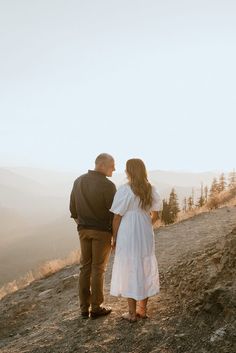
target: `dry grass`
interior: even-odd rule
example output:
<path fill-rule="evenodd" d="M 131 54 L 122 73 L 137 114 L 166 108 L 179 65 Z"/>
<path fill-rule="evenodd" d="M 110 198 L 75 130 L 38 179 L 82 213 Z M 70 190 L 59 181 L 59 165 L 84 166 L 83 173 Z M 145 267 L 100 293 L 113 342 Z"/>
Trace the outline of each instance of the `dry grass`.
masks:
<path fill-rule="evenodd" d="M 80 252 L 76 250 L 68 254 L 69 255 L 62 259 L 56 259 L 43 263 L 39 268 L 30 271 L 23 276 L 18 279 L 13 281 L 6 284 L 0 288 L 0 300 L 5 296 L 20 289 L 24 288 L 32 282 L 49 276 L 67 266 L 79 263 Z"/>
<path fill-rule="evenodd" d="M 209 209 L 205 206 L 204 206 L 200 208 L 195 208 L 189 211 L 185 212 L 183 211 L 179 212 L 177 220 L 175 223 L 176 223 L 180 222 L 189 218 L 191 218 L 201 213 L 208 212 L 209 212 Z"/>
<path fill-rule="evenodd" d="M 227 206 L 229 207 L 236 206 L 236 189 L 231 189 L 233 190 L 226 190 L 217 195 L 213 196 L 215 197 L 211 199 L 202 207 L 196 207 L 186 212 L 182 211 L 179 212 L 178 215 L 177 219 L 175 223 L 177 223 L 205 212 L 209 212 L 213 209 Z M 157 228 L 164 225 L 159 221 L 158 220 L 159 224 L 155 223 L 155 228 Z"/>

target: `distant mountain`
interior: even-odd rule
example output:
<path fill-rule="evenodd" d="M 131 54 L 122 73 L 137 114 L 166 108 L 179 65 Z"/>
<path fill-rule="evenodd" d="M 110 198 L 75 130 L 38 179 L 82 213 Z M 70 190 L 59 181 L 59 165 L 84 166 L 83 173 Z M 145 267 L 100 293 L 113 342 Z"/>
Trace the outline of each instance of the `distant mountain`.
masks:
<path fill-rule="evenodd" d="M 157 170 L 148 172 L 148 176 L 151 183 L 156 187 L 162 198 L 167 198 L 169 195 L 172 188 L 174 187 L 177 193 L 180 204 L 185 197 L 189 197 L 194 189 L 195 200 L 197 200 L 200 194 L 201 182 L 209 187 L 214 177 L 219 177 L 219 173 L 215 172 L 192 173 L 188 172 L 162 171 Z M 120 174 L 116 174 L 111 178 L 117 186 L 127 182 L 127 179 L 124 173 Z"/>
<path fill-rule="evenodd" d="M 68 213 L 69 217 L 69 199 L 74 179 L 82 172 L 65 173 L 32 168 L 22 168 L 21 167 L 8 169 L 4 168 L 0 168 L 0 207 L 4 209 L 8 209 L 8 217 L 11 221 L 11 227 L 17 229 L 21 229 L 19 217 L 16 214 L 20 215 L 27 223 L 28 227 L 32 227 L 50 223 Z M 183 198 L 192 194 L 192 188 L 194 188 L 195 197 L 196 201 L 199 196 L 201 181 L 205 185 L 209 185 L 215 176 L 219 176 L 216 172 L 195 173 L 164 171 L 150 171 L 149 174 L 150 181 L 155 185 L 162 198 L 168 197 L 172 187 L 175 187 L 180 203 L 182 203 Z M 127 181 L 125 174 L 114 173 L 114 176 L 110 179 L 118 186 Z M 1 224 L 0 235 L 4 234 L 8 229 L 8 221 Z"/>
<path fill-rule="evenodd" d="M 57 196 L 57 197 L 61 196 L 64 197 L 66 193 L 68 193 L 71 189 L 74 181 L 77 176 L 85 172 L 78 172 L 80 171 L 74 172 L 64 172 L 49 170 L 36 168 L 22 167 L 16 167 L 14 168 L 9 168 L 10 171 L 20 177 L 29 178 L 40 184 L 44 189 L 47 195 Z"/>
<path fill-rule="evenodd" d="M 23 176 L 5 168 L 0 168 L 0 185 L 5 186 L 9 188 L 14 188 L 12 189 L 22 191 L 24 192 L 31 193 L 34 195 L 46 195 L 47 191 L 45 187 L 39 182 L 34 180 L 27 176 Z"/>
<path fill-rule="evenodd" d="M 14 212 L 21 213 L 27 220 L 29 224 L 40 224 L 47 223 L 51 220 L 56 219 L 68 209 L 68 193 L 66 193 L 63 187 L 58 188 L 61 192 L 55 192 L 51 191 L 49 186 L 42 182 L 41 183 L 25 176 L 20 175 L 0 167 L 0 207 L 10 209 Z M 17 220 L 12 217 L 12 222 L 17 222 Z M 5 231 L 2 228 L 0 232 Z"/>
<path fill-rule="evenodd" d="M 206 185 L 210 185 L 214 177 L 219 177 L 220 172 L 204 172 L 200 173 L 184 172 L 166 171 L 163 171 L 157 170 L 159 171 L 150 171 L 149 174 L 151 180 L 156 183 L 164 183 L 169 185 L 173 187 L 186 187 L 190 188 L 195 187 L 199 188 L 201 186 L 201 182 L 202 182 Z"/>
<path fill-rule="evenodd" d="M 31 181 L 30 187 L 35 193 L 35 182 L 40 186 L 40 194 L 53 195 L 58 197 L 60 196 L 64 197 L 70 193 L 75 178 L 82 174 L 87 172 L 87 170 L 68 173 L 32 168 L 15 167 L 8 170 L 18 177 L 17 185 L 22 187 L 22 180 L 26 185 L 26 179 Z M 181 193 L 188 192 L 194 188 L 200 189 L 201 183 L 202 182 L 206 185 L 210 185 L 214 177 L 219 177 L 220 172 L 213 172 L 211 171 L 199 173 L 177 171 L 167 171 L 156 170 L 148 172 L 150 181 L 156 186 L 161 194 L 163 194 L 163 190 L 168 190 L 173 187 L 181 189 Z M 109 178 L 118 186 L 127 181 L 125 173 L 114 173 L 112 178 Z M 1 174 L 2 170 L 0 167 L 0 185 L 1 183 Z M 9 183 L 5 184 L 9 186 Z"/>
<path fill-rule="evenodd" d="M 4 241 L 5 242 L 6 242 L 15 237 L 14 236 L 14 232 L 15 234 L 21 229 L 26 229 L 28 226 L 27 220 L 23 217 L 23 215 L 16 211 L 11 209 L 0 207 L 0 226 L 1 224 L 0 231 L 0 243 L 2 247 Z"/>
<path fill-rule="evenodd" d="M 70 218 L 69 205 L 69 198 L 73 183 L 76 177 L 84 172 L 70 173 L 66 173 L 30 168 L 0 168 L 0 249 L 0 273 L 1 283 L 12 280 L 23 274 L 43 261 L 65 256 L 69 252 L 79 246 L 76 228 L 76 226 Z M 208 185 L 217 174 L 212 172 L 202 173 L 194 173 L 163 171 L 149 171 L 149 180 L 155 185 L 162 198 L 168 197 L 172 187 L 175 187 L 181 204 L 184 197 L 191 195 L 193 186 L 195 190 L 195 198 L 199 195 L 200 186 L 201 182 Z M 127 181 L 125 174 L 114 173 L 114 175 L 111 179 L 118 186 Z"/>
<path fill-rule="evenodd" d="M 64 217 L 50 224 L 31 228 L 25 228 L 25 234 L 21 229 L 20 236 L 16 236 L 16 231 L 9 232 L 4 242 L 1 238 L 0 255 L 0 286 L 7 282 L 11 281 L 23 275 L 30 270 L 36 268 L 44 262 L 53 259 L 62 258 L 72 251 L 79 248 L 79 239 L 75 222 L 66 215 Z"/>

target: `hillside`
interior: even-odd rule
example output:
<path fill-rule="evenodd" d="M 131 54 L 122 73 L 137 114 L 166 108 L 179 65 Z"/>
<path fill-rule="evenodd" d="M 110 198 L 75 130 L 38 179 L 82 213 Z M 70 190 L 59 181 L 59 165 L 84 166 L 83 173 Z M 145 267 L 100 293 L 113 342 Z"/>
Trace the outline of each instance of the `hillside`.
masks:
<path fill-rule="evenodd" d="M 68 207 L 71 188 L 74 180 L 79 173 L 69 173 L 38 169 L 36 168 L 19 168 L 0 168 L 0 192 L 1 196 L 0 205 L 0 286 L 8 282 L 23 276 L 27 272 L 38 267 L 42 262 L 65 256 L 79 246 L 75 224 L 71 221 Z M 198 188 L 201 182 L 207 183 L 215 174 L 211 172 L 203 173 L 193 173 L 166 171 L 150 171 L 150 179 L 156 185 L 161 197 L 167 197 L 174 185 L 180 201 L 187 195 L 191 194 L 192 187 L 195 186 L 195 196 L 197 197 Z M 117 186 L 126 181 L 125 174 L 114 173 L 113 180 Z"/>
<path fill-rule="evenodd" d="M 79 248 L 79 241 L 75 223 L 68 216 L 64 216 L 64 218 L 60 219 L 56 222 L 53 222 L 47 225 L 39 226 L 27 231 L 19 238 L 12 238 L 8 235 L 4 243 L 3 240 L 0 250 L 0 287 L 5 284 L 21 277 L 31 270 L 35 270 L 36 269 L 45 262 L 55 259 L 66 257 L 70 252 Z"/>
<path fill-rule="evenodd" d="M 114 310 L 110 316 L 96 320 L 83 320 L 79 319 L 78 296 L 78 266 L 68 267 L 49 277 L 35 282 L 23 289 L 4 297 L 0 302 L 0 353 L 42 353 L 108 352 L 195 353 L 232 353 L 236 351 L 235 323 L 236 311 L 236 207 L 226 207 L 211 212 L 202 214 L 177 224 L 159 229 L 156 235 L 156 248 L 161 278 L 161 294 L 150 299 L 149 312 L 150 318 L 131 325 L 120 319 L 121 314 L 126 308 L 126 300 L 109 296 L 109 285 L 111 272 L 112 258 L 109 265 L 106 277 L 106 301 Z"/>

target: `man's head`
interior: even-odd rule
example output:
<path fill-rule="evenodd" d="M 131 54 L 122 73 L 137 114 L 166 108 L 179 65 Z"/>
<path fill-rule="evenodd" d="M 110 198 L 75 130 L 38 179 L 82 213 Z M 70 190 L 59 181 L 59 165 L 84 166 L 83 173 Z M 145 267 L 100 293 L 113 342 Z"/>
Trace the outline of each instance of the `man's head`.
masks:
<path fill-rule="evenodd" d="M 98 155 L 95 161 L 95 170 L 111 178 L 113 171 L 115 171 L 115 165 L 114 158 L 110 155 L 106 153 L 101 153 L 103 154 Z"/>

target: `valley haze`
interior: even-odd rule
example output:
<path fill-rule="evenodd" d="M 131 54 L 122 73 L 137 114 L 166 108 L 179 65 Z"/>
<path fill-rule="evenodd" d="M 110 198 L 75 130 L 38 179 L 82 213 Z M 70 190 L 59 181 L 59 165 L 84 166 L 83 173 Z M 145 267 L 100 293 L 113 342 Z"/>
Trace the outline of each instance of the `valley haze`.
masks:
<path fill-rule="evenodd" d="M 0 225 L 0 285 L 16 279 L 45 262 L 57 258 L 62 258 L 72 251 L 79 248 L 79 242 L 75 222 L 70 218 L 69 205 L 69 199 L 74 179 L 87 171 L 69 172 L 61 172 L 36 168 L 9 167 L 0 169 Z M 201 182 L 209 186 L 213 178 L 219 176 L 220 172 L 207 172 L 199 173 L 153 170 L 148 173 L 151 183 L 155 185 L 162 198 L 167 198 L 173 186 L 176 191 L 181 205 L 183 198 L 191 195 L 193 187 L 196 200 L 199 195 Z M 127 181 L 124 173 L 114 173 L 111 179 L 117 187 Z"/>

